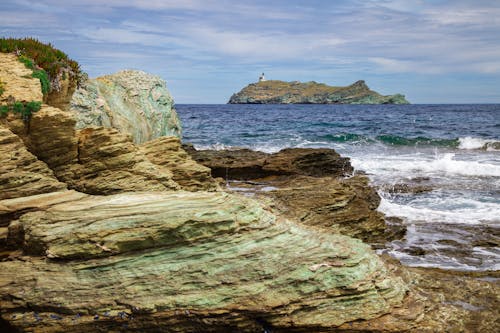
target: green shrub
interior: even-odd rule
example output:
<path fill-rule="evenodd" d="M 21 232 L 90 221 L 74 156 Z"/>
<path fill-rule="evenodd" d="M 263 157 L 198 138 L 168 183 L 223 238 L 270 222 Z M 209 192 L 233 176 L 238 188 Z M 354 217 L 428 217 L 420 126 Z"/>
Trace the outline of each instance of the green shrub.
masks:
<path fill-rule="evenodd" d="M 40 80 L 42 92 L 44 96 L 48 94 L 50 91 L 50 82 L 47 73 L 42 69 L 40 70 L 34 70 L 32 76 L 33 78 L 37 78 Z"/>
<path fill-rule="evenodd" d="M 5 87 L 3 82 L 1 80 L 0 82 L 0 96 L 4 94 L 3 93 L 5 92 Z"/>
<path fill-rule="evenodd" d="M 36 101 L 31 101 L 25 103 L 16 101 L 6 105 L 0 105 L 0 116 L 4 117 L 10 112 L 18 114 L 22 117 L 25 122 L 29 122 L 33 114 L 41 109 L 42 102 Z"/>
<path fill-rule="evenodd" d="M 0 52 L 8 53 L 15 52 L 20 55 L 19 60 L 25 64 L 29 69 L 36 69 L 37 66 L 44 69 L 48 75 L 49 79 L 55 78 L 62 68 L 67 68 L 71 69 L 70 78 L 77 80 L 78 85 L 81 70 L 79 64 L 75 61 L 71 59 L 63 52 L 53 47 L 50 43 L 46 44 L 42 43 L 36 39 L 32 38 L 14 39 L 16 38 L 0 38 Z"/>

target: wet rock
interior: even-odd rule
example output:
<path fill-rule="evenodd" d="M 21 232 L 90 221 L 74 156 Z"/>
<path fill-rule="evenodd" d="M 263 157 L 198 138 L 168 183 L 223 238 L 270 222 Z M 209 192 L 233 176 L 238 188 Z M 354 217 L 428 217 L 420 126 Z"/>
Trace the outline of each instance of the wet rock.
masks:
<path fill-rule="evenodd" d="M 210 168 L 214 177 L 219 177 L 232 180 L 237 179 L 244 180 L 260 178 L 273 175 L 305 175 L 318 177 L 325 176 L 331 176 L 336 177 L 350 175 L 353 171 L 348 158 L 342 157 L 332 149 L 319 149 L 289 148 L 274 154 L 269 154 L 246 149 L 232 150 L 203 150 L 187 149 L 188 152 L 197 162 Z"/>

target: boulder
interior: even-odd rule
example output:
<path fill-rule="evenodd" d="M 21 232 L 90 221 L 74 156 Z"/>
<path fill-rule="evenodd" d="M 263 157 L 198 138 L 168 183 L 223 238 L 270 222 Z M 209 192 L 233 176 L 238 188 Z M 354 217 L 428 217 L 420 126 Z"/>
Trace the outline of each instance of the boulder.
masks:
<path fill-rule="evenodd" d="M 70 109 L 76 114 L 77 121 L 76 125 L 78 129 L 94 126 L 101 126 L 115 128 L 123 133 L 131 135 L 135 143 L 142 143 L 163 136 L 176 136 L 180 137 L 181 133 L 180 121 L 174 107 L 174 102 L 167 89 L 165 81 L 158 77 L 141 71 L 127 70 L 89 80 L 73 94 Z"/>

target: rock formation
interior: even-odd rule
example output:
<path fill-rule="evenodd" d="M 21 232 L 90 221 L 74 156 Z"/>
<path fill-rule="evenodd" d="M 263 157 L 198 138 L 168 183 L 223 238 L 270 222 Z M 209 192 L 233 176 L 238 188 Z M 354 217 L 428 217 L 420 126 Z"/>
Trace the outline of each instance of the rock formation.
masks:
<path fill-rule="evenodd" d="M 180 188 L 190 191 L 197 191 L 202 190 L 213 191 L 218 189 L 218 185 L 212 177 L 210 169 L 194 161 L 189 154 L 187 154 L 181 146 L 180 138 L 174 137 L 162 137 L 157 139 L 149 141 L 141 145 L 140 149 L 149 160 L 160 167 L 164 167 L 172 173 L 172 179 L 182 187 Z"/>
<path fill-rule="evenodd" d="M 11 95 L 16 101 L 43 101 L 43 95 L 41 89 L 40 81 L 31 77 L 32 73 L 32 70 L 27 68 L 21 63 L 19 61 L 17 56 L 13 54 L 3 53 L 0 52 L 0 81 L 3 82 L 3 86 L 5 90 L 3 94 L 0 95 L 0 104 L 6 103 Z"/>
<path fill-rule="evenodd" d="M 181 136 L 181 126 L 174 107 L 174 102 L 167 89 L 165 81 L 158 77 L 141 71 L 127 70 L 86 81 L 83 87 L 77 89 L 71 102 L 71 111 L 75 113 L 77 118 L 77 128 L 82 128 L 94 126 L 102 126 L 115 128 L 124 133 L 132 135 L 134 143 L 142 143 L 163 136 Z"/>
<path fill-rule="evenodd" d="M 28 213 L 12 224 L 10 234 L 24 250 L 25 256 L 0 263 L 0 274 L 2 318 L 20 330 L 33 329 L 46 332 L 69 331 L 76 332 L 124 330 L 199 332 L 215 332 L 228 331 L 253 332 L 265 330 L 320 331 L 352 321 L 375 318 L 391 311 L 393 306 L 400 305 L 406 293 L 406 288 L 400 279 L 393 276 L 367 245 L 345 236 L 320 233 L 298 227 L 285 220 L 278 220 L 252 200 L 224 193 L 179 192 L 169 194 L 153 193 L 123 194 L 105 197 L 87 197 L 53 206 L 43 211 Z"/>
<path fill-rule="evenodd" d="M 6 128 L 0 125 L 0 199 L 8 199 L 62 190 L 66 188 L 65 184 L 58 181 L 55 177 L 52 171 L 48 168 L 46 164 L 40 161 L 26 149 L 21 139 Z"/>
<path fill-rule="evenodd" d="M 239 92 L 232 95 L 229 101 L 230 104 L 410 104 L 403 95 L 399 94 L 384 96 L 376 92 L 369 89 L 365 82 L 361 80 L 356 82 L 349 86 L 343 87 L 334 87 L 312 81 L 303 83 L 297 81 L 291 82 L 287 82 L 275 80 L 257 82 L 250 84 L 244 88 Z"/>

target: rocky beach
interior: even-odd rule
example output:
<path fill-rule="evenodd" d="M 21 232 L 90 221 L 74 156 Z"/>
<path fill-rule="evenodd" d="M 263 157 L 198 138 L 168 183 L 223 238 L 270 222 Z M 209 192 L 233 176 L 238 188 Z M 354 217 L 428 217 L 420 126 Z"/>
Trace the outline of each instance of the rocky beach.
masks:
<path fill-rule="evenodd" d="M 64 76 L 69 83 L 57 86 L 55 80 L 63 74 L 53 75 L 51 95 L 43 94 L 40 80 L 12 53 L 0 53 L 0 80 L 5 88 L 0 98 L 0 104 L 43 102 L 39 109 L 28 116 L 6 111 L 0 119 L 0 330 L 7 332 L 499 332 L 499 271 L 489 270 L 472 272 L 406 266 L 383 251 L 388 243 L 403 239 L 408 231 L 405 223 L 390 223 L 378 209 L 382 199 L 368 176 L 354 167 L 352 159 L 328 148 L 290 148 L 271 153 L 246 149 L 203 149 L 181 138 L 183 126 L 165 82 L 153 74 L 128 70 L 79 82 L 70 75 Z"/>

